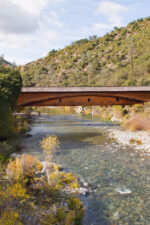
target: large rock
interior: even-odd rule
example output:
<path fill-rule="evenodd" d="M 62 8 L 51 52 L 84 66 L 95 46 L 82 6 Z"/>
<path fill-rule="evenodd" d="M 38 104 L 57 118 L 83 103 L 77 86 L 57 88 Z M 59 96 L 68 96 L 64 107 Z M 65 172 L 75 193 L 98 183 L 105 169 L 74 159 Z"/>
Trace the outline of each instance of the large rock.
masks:
<path fill-rule="evenodd" d="M 42 163 L 41 161 L 42 167 L 43 165 L 41 173 L 43 173 L 47 175 L 47 176 L 51 173 L 49 172 L 54 172 L 58 170 L 58 171 L 62 171 L 63 169 L 64 168 L 60 165 L 57 165 L 57 164 L 46 161 L 43 161 Z"/>
<path fill-rule="evenodd" d="M 18 159 L 21 155 L 16 153 L 12 153 L 10 157 L 10 161 L 16 160 L 17 157 Z"/>
<path fill-rule="evenodd" d="M 79 194 L 82 195 L 87 195 L 89 192 L 87 188 L 79 188 L 78 191 Z"/>

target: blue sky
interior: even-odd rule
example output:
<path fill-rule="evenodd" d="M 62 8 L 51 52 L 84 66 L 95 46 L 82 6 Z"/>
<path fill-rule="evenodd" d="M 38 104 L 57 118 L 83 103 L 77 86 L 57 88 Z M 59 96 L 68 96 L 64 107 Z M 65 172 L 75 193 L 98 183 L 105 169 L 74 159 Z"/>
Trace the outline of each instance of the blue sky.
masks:
<path fill-rule="evenodd" d="M 93 35 L 103 36 L 106 32 L 110 32 L 114 26 L 125 26 L 130 22 L 139 18 L 150 16 L 150 0 L 121 0 L 123 1 L 115 0 L 49 0 L 0 0 L 0 55 L 4 54 L 5 58 L 18 64 L 23 64 L 45 56 L 50 50 L 63 48 L 64 46 L 68 45 L 73 41 Z"/>

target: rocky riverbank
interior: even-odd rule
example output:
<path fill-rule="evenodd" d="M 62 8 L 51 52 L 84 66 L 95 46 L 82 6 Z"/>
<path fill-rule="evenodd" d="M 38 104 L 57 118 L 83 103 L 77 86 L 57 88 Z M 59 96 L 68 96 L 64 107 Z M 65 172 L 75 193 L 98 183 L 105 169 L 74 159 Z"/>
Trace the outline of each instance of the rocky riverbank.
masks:
<path fill-rule="evenodd" d="M 133 132 L 120 130 L 117 128 L 113 129 L 110 129 L 109 132 L 109 137 L 114 139 L 119 143 L 124 146 L 129 146 L 134 148 L 138 150 L 144 150 L 145 152 L 150 154 L 150 133 L 146 131 L 139 131 Z"/>

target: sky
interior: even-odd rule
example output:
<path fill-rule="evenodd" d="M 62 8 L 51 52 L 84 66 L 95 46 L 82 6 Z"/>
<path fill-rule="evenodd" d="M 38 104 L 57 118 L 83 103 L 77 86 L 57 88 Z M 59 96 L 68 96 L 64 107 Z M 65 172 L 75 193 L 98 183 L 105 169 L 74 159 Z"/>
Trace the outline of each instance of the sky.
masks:
<path fill-rule="evenodd" d="M 14 62 L 18 65 L 22 65 L 45 56 L 53 49 L 60 49 L 72 43 L 73 41 L 88 37 L 93 35 L 102 36 L 106 33 L 111 31 L 115 27 L 125 26 L 130 22 L 139 18 L 150 16 L 150 0 L 73 0 L 0 0 L 0 55 L 4 55 L 4 58 L 11 62 Z"/>

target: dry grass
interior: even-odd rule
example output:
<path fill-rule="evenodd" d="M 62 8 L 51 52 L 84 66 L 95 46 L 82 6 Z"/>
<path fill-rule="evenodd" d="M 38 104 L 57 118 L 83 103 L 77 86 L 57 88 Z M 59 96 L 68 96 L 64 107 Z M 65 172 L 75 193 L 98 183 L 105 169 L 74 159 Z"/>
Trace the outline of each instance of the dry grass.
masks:
<path fill-rule="evenodd" d="M 133 132 L 136 131 L 144 130 L 149 131 L 150 129 L 150 119 L 148 118 L 146 118 L 141 115 L 138 115 L 129 120 L 125 122 L 124 122 L 123 126 L 124 128 L 129 130 Z"/>
<path fill-rule="evenodd" d="M 143 144 L 142 141 L 135 139 L 130 139 L 130 143 L 133 144 L 142 145 Z"/>

